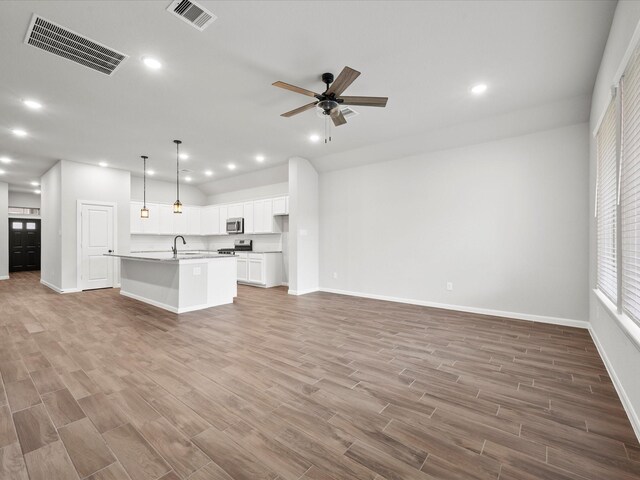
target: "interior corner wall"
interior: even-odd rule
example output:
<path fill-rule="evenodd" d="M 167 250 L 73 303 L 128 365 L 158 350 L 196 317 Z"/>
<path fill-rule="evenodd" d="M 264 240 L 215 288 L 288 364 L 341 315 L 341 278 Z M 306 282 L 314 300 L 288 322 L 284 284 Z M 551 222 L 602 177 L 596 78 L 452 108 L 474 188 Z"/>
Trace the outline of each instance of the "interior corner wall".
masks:
<path fill-rule="evenodd" d="M 41 282 L 59 292 L 62 287 L 61 224 L 61 177 L 62 167 L 60 161 L 40 178 L 41 188 Z"/>
<path fill-rule="evenodd" d="M 559 321 L 586 326 L 588 314 L 587 277 L 588 241 L 588 125 L 584 123 L 460 148 L 428 153 L 352 168 L 322 173 L 320 177 L 320 286 L 322 290 L 534 320 Z M 446 289 L 449 281 L 453 290 Z"/>
<path fill-rule="evenodd" d="M 300 295 L 318 290 L 319 286 L 319 180 L 318 173 L 308 160 L 296 157 L 289 160 L 289 293 Z"/>
<path fill-rule="evenodd" d="M 62 261 L 61 282 L 61 290 L 66 291 L 72 291 L 78 288 L 77 281 L 77 250 L 78 246 L 77 237 L 78 232 L 77 207 L 79 200 L 115 203 L 117 219 L 116 224 L 117 231 L 115 252 L 128 253 L 130 249 L 130 208 L 131 186 L 130 172 L 116 169 L 100 167 L 68 161 L 61 161 L 61 215 L 60 219 L 61 231 L 61 257 Z M 116 282 L 119 274 L 116 268 Z"/>
<path fill-rule="evenodd" d="M 598 298 L 594 291 L 596 287 L 596 223 L 593 212 L 595 201 L 596 169 L 596 145 L 594 137 L 590 135 L 590 200 L 588 208 L 590 220 L 590 244 L 589 265 L 590 269 L 589 282 L 591 332 L 632 423 L 638 438 L 640 438 L 640 376 L 637 369 L 640 364 L 640 329 L 632 322 L 628 329 L 620 323 L 617 318 Z M 640 26 L 640 2 L 620 1 L 617 5 L 612 25 L 599 70 L 593 93 L 590 121 L 590 132 L 594 130 L 610 100 L 610 89 L 616 80 L 615 75 L 619 72 L 625 55 L 632 46 L 634 34 Z"/>
<path fill-rule="evenodd" d="M 0 182 L 0 219 L 3 219 L 0 222 L 0 280 L 6 280 L 9 276 L 9 253 L 8 236 L 9 238 L 8 229 L 8 184 L 4 182 Z"/>

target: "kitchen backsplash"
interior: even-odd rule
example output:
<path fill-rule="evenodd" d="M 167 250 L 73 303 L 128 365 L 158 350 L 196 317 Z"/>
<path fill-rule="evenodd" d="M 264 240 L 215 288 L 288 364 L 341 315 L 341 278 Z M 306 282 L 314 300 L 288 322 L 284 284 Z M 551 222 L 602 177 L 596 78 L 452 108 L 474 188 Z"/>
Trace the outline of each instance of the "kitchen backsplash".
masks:
<path fill-rule="evenodd" d="M 253 240 L 253 249 L 257 251 L 279 251 L 283 250 L 283 241 L 282 237 L 287 238 L 284 234 L 277 234 L 269 235 L 262 234 L 260 235 L 239 235 L 217 236 L 204 237 L 200 236 L 185 236 L 186 245 L 182 245 L 178 239 L 178 248 L 182 250 L 217 250 L 223 248 L 232 248 L 235 239 L 249 239 Z M 130 249 L 132 252 L 141 251 L 170 251 L 173 244 L 174 235 L 131 235 Z"/>

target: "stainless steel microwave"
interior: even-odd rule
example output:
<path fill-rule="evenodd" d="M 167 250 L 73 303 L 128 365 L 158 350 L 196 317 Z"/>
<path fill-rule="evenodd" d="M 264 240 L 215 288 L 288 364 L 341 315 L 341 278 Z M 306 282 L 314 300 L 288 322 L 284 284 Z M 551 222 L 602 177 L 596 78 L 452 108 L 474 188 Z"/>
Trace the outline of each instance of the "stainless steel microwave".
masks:
<path fill-rule="evenodd" d="M 229 218 L 226 222 L 226 232 L 230 234 L 239 234 L 244 233 L 244 218 Z"/>

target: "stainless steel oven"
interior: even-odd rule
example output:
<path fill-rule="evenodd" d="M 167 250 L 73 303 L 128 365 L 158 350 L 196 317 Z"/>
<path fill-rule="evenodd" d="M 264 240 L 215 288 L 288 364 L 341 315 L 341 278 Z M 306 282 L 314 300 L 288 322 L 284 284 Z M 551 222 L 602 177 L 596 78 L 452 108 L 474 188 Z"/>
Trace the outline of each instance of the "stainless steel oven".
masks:
<path fill-rule="evenodd" d="M 244 218 L 229 218 L 226 222 L 226 232 L 230 234 L 239 234 L 244 233 Z"/>

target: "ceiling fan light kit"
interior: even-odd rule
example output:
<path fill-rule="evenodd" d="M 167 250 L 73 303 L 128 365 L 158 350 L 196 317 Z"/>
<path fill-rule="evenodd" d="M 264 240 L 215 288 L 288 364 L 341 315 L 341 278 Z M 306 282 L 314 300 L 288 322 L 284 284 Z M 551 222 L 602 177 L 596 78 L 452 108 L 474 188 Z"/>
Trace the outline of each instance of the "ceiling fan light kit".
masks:
<path fill-rule="evenodd" d="M 335 80 L 333 74 L 324 72 L 321 76 L 322 82 L 326 84 L 326 90 L 321 94 L 280 81 L 274 82 L 274 86 L 295 92 L 304 95 L 316 98 L 317 100 L 296 109 L 280 114 L 284 117 L 290 117 L 314 108 L 319 108 L 326 117 L 325 124 L 325 143 L 331 140 L 330 134 L 327 137 L 327 129 L 331 129 L 328 120 L 330 118 L 335 126 L 340 126 L 346 124 L 347 122 L 340 108 L 341 105 L 355 105 L 364 106 L 385 107 L 389 97 L 342 96 L 342 94 L 355 80 L 361 73 L 349 67 L 345 67 Z"/>

